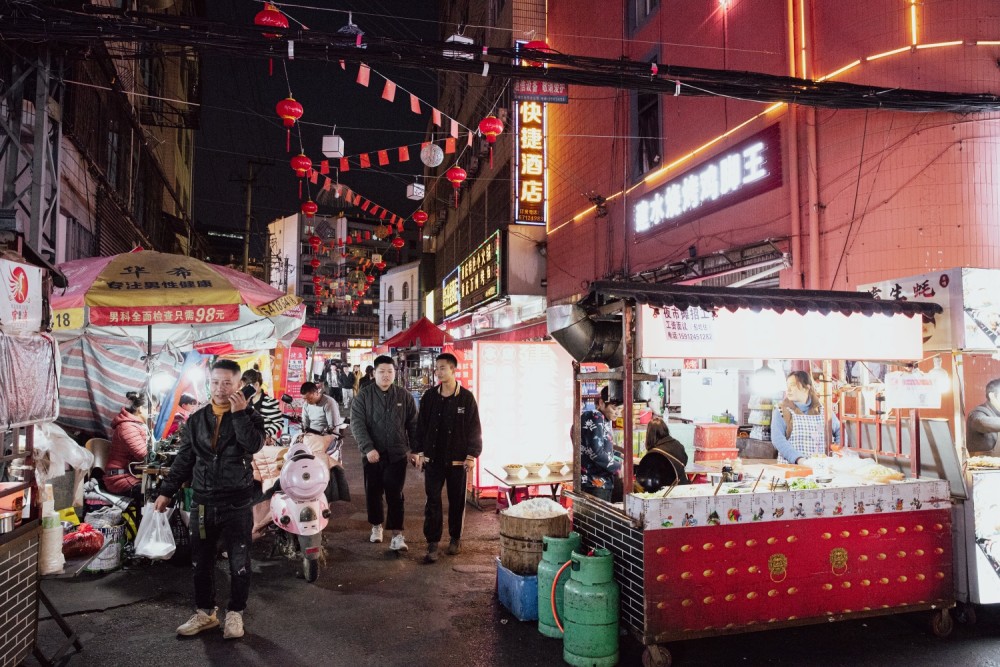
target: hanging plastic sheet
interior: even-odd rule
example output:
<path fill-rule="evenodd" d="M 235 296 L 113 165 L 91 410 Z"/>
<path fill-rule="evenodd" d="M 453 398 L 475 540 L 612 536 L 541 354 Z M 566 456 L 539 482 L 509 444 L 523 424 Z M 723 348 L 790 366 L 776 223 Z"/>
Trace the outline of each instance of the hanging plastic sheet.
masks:
<path fill-rule="evenodd" d="M 0 331 L 0 425 L 8 428 L 52 421 L 58 417 L 58 355 L 57 346 L 53 338 L 47 334 L 32 332 L 20 332 Z"/>

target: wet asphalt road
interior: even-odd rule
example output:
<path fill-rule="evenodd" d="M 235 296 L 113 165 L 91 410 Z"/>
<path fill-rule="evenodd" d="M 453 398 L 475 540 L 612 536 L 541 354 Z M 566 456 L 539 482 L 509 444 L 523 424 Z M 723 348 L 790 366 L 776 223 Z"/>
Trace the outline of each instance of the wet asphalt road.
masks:
<path fill-rule="evenodd" d="M 45 590 L 83 638 L 84 652 L 70 656 L 69 665 L 132 666 L 177 664 L 315 666 L 537 666 L 562 664 L 561 642 L 539 636 L 533 623 L 518 622 L 496 602 L 494 557 L 499 553 L 499 522 L 491 507 L 484 512 L 467 505 L 463 553 L 455 558 L 443 555 L 435 566 L 420 563 L 426 545 L 422 536 L 423 477 L 409 470 L 406 492 L 406 536 L 411 550 L 401 558 L 387 551 L 388 539 L 381 545 L 368 542 L 359 456 L 348 455 L 353 502 L 335 504 L 325 539 L 326 554 L 317 583 L 309 584 L 297 577 L 299 561 L 255 559 L 251 599 L 245 618 L 247 635 L 241 640 L 225 641 L 219 629 L 191 638 L 177 639 L 173 630 L 192 613 L 190 568 L 165 562 L 105 575 L 44 582 Z M 671 644 L 675 665 L 871 665 L 1000 667 L 1000 608 L 978 608 L 978 623 L 971 627 L 957 624 L 952 636 L 941 640 L 929 633 L 926 614 L 912 614 Z M 62 637 L 52 619 L 42 619 L 39 625 L 39 644 L 50 653 Z M 623 637 L 621 665 L 641 665 L 641 645 Z M 228 589 L 225 561 L 218 562 L 220 603 Z M 268 544 L 258 541 L 254 551 L 265 556 Z"/>

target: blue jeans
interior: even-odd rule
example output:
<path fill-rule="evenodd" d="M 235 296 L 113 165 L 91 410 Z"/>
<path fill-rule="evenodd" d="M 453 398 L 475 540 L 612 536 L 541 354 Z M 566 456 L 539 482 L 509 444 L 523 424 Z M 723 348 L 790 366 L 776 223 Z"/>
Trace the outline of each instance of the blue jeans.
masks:
<path fill-rule="evenodd" d="M 222 540 L 224 549 L 228 554 L 231 584 L 228 610 L 240 612 L 245 609 L 249 595 L 251 574 L 250 559 L 253 522 L 252 503 L 245 506 L 220 505 L 216 506 L 193 505 L 190 520 L 190 529 L 196 606 L 200 609 L 211 610 L 216 606 L 216 597 L 214 576 L 218 542 Z"/>

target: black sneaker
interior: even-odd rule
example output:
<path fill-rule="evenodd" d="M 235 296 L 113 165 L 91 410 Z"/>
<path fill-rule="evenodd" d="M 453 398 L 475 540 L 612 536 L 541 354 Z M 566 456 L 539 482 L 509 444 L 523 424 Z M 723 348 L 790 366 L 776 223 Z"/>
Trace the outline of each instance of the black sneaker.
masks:
<path fill-rule="evenodd" d="M 439 558 L 439 554 L 438 543 L 428 543 L 428 550 L 424 558 L 424 562 L 429 564 L 437 562 Z"/>
<path fill-rule="evenodd" d="M 461 553 L 462 548 L 460 539 L 451 539 L 448 547 L 446 553 L 451 556 L 457 555 Z"/>

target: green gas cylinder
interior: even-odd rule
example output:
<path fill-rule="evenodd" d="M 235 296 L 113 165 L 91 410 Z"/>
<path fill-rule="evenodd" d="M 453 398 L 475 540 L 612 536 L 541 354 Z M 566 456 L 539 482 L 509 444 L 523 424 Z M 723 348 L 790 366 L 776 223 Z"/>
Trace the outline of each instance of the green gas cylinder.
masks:
<path fill-rule="evenodd" d="M 564 662 L 577 667 L 612 667 L 618 663 L 619 654 L 618 635 L 619 587 L 613 580 L 613 562 L 611 552 L 605 549 L 596 549 L 590 557 L 575 551 L 571 554 L 572 563 L 570 579 L 564 586 Z"/>
<path fill-rule="evenodd" d="M 538 566 L 538 628 L 540 633 L 548 637 L 561 638 L 563 633 L 556 624 L 551 609 L 552 584 L 558 571 L 570 558 L 572 552 L 579 549 L 581 544 L 581 536 L 575 532 L 570 532 L 566 538 L 543 535 L 542 559 Z M 568 567 L 559 577 L 555 595 L 557 611 L 561 618 L 563 614 L 563 587 L 570 576 Z"/>

